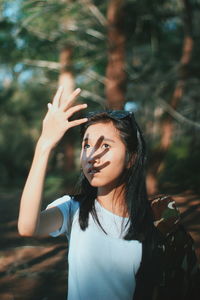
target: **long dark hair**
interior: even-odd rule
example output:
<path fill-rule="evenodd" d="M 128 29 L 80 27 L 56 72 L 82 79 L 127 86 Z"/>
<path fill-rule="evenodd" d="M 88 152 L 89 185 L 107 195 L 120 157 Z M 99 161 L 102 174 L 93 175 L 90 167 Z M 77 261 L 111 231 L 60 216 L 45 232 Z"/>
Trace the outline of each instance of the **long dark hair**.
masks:
<path fill-rule="evenodd" d="M 83 137 L 87 128 L 93 124 L 100 123 L 107 123 L 112 122 L 113 124 L 119 132 L 121 138 L 126 147 L 126 163 L 132 165 L 124 171 L 122 176 L 119 179 L 119 184 L 125 181 L 124 193 L 125 191 L 125 202 L 128 210 L 129 216 L 127 224 L 129 225 L 126 235 L 124 237 L 125 240 L 135 240 L 144 241 L 153 227 L 153 220 L 152 211 L 147 196 L 145 178 L 146 148 L 142 133 L 134 117 L 133 113 L 129 113 L 125 114 L 125 117 L 113 117 L 110 111 L 102 111 L 104 112 L 95 113 L 90 116 L 87 123 L 81 124 L 81 137 Z M 78 194 L 74 199 L 80 202 L 79 223 L 82 230 L 85 230 L 88 226 L 89 213 L 91 213 L 101 228 L 106 233 L 102 227 L 98 219 L 94 203 L 97 196 L 97 188 L 91 186 L 84 174 L 82 172 L 78 186 Z M 116 112 L 118 111 L 111 111 Z"/>

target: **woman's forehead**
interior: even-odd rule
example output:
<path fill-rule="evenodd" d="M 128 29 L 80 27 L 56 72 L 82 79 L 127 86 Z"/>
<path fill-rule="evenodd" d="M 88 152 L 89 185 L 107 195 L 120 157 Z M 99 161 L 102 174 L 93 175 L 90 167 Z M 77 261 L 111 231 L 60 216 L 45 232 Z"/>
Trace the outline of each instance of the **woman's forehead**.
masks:
<path fill-rule="evenodd" d="M 103 139 L 111 140 L 115 140 L 120 138 L 118 129 L 114 126 L 112 122 L 108 122 L 104 123 L 103 122 L 99 122 L 94 124 L 93 124 L 88 127 L 84 135 L 83 140 L 86 140 L 97 139 L 103 136 L 105 138 Z"/>

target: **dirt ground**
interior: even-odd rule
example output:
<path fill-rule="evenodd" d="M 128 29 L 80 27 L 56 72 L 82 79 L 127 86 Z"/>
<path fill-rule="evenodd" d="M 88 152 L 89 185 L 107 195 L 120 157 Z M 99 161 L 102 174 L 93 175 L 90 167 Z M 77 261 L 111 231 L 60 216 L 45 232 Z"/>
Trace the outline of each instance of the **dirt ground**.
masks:
<path fill-rule="evenodd" d="M 0 198 L 1 208 L 0 213 L 1 217 L 0 236 L 1 240 L 0 255 L 0 300 L 53 300 L 57 299 L 62 300 L 66 300 L 67 286 L 67 241 L 65 237 L 53 238 L 49 237 L 41 239 L 23 238 L 18 235 L 17 228 L 17 219 L 19 206 L 20 192 L 17 192 L 13 194 L 1 193 Z"/>
<path fill-rule="evenodd" d="M 67 241 L 65 237 L 36 239 L 30 238 L 23 238 L 18 235 L 17 230 L 17 219 L 19 206 L 20 192 L 8 193 L 0 193 L 0 201 L 1 205 L 0 212 L 1 218 L 0 235 L 1 239 L 0 256 L 0 300 L 53 300 L 57 299 L 62 300 L 66 300 L 67 288 Z M 196 252 L 200 261 L 200 197 L 195 195 L 191 192 L 186 192 L 180 195 L 176 195 L 174 198 L 178 206 L 182 216 L 182 221 L 185 227 L 191 234 L 195 242 Z"/>

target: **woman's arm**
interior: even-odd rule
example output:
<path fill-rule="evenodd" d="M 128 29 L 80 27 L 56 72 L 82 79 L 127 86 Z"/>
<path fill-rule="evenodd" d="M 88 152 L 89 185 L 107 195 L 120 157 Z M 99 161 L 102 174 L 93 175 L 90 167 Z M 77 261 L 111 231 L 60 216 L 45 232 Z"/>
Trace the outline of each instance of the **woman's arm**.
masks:
<path fill-rule="evenodd" d="M 64 134 L 69 128 L 79 125 L 87 121 L 86 118 L 68 122 L 68 119 L 76 112 L 87 107 L 87 104 L 78 105 L 71 107 L 72 104 L 78 94 L 80 93 L 80 89 L 78 89 L 71 95 L 66 103 L 61 106 L 59 102 L 62 92 L 62 88 L 59 88 L 55 96 L 52 104 L 48 104 L 48 111 L 43 122 L 42 132 L 37 144 L 31 168 L 22 194 L 19 213 L 18 224 L 18 230 L 20 235 L 26 236 L 45 235 L 60 228 L 62 224 L 62 215 L 58 208 L 51 208 L 41 213 L 41 207 L 43 190 L 45 178 L 49 157 L 52 151 Z"/>
<path fill-rule="evenodd" d="M 43 213 L 42 220 L 40 213 L 41 209 L 42 197 L 44 183 L 48 161 L 51 151 L 50 147 L 45 149 L 43 145 L 42 140 L 39 140 L 36 147 L 35 153 L 30 171 L 22 194 L 19 215 L 18 224 L 18 228 L 20 235 L 26 236 L 30 236 L 43 234 L 47 234 L 54 231 L 61 226 L 62 218 L 60 213 L 56 210 L 49 215 L 49 211 L 46 215 Z M 50 228 L 53 226 L 55 228 Z"/>

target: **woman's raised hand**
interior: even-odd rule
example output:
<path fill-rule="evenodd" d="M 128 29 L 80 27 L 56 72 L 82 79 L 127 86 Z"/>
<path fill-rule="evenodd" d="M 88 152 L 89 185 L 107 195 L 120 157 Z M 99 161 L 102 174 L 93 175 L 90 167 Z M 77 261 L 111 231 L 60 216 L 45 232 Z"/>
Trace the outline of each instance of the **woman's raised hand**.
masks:
<path fill-rule="evenodd" d="M 60 99 L 63 91 L 63 87 L 59 87 L 55 95 L 52 103 L 48 103 L 48 111 L 43 121 L 42 132 L 40 138 L 40 142 L 42 142 L 43 146 L 51 149 L 55 147 L 56 145 L 67 131 L 69 128 L 77 126 L 87 121 L 87 118 L 78 119 L 78 120 L 69 121 L 69 118 L 75 113 L 87 107 L 87 104 L 81 104 L 74 106 L 72 106 L 77 96 L 80 94 L 81 90 L 77 89 L 73 92 L 63 104 L 60 104 Z"/>

